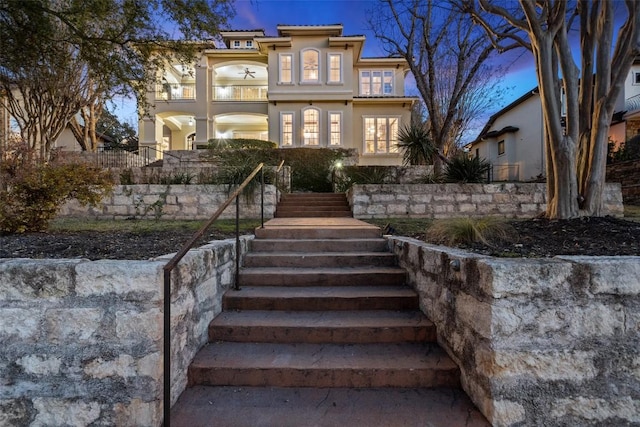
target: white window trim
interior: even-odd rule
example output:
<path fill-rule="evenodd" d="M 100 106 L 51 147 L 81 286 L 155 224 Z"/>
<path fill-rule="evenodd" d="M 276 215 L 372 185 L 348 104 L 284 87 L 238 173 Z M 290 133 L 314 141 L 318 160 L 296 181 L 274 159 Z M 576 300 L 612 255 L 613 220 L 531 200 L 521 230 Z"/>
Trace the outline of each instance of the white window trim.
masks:
<path fill-rule="evenodd" d="M 292 53 L 278 53 L 278 84 L 283 85 L 294 85 L 294 57 Z M 291 81 L 282 81 L 282 58 L 286 56 L 290 57 L 291 61 L 290 60 L 291 69 L 290 67 L 291 77 Z"/>
<path fill-rule="evenodd" d="M 251 48 L 255 47 L 253 45 L 253 40 L 249 40 L 245 41 L 245 45 L 247 48 Z"/>
<path fill-rule="evenodd" d="M 343 116 L 342 111 L 328 111 L 327 119 L 328 127 L 328 133 L 327 146 L 332 147 L 338 147 L 343 146 L 343 139 L 344 141 L 343 132 Z M 340 139 L 340 143 L 336 145 L 331 144 L 332 129 L 331 116 L 335 114 L 339 115 L 339 124 L 340 128 L 339 131 Z"/>
<path fill-rule="evenodd" d="M 401 120 L 401 116 L 395 115 L 369 115 L 365 116 L 362 116 L 362 134 L 363 154 L 366 156 L 382 156 L 387 155 L 396 156 L 400 153 L 400 149 L 396 152 L 390 152 L 390 134 L 388 128 L 387 130 L 386 151 L 382 152 L 378 151 L 377 136 L 374 142 L 375 152 L 367 152 L 366 143 L 366 119 L 376 119 L 376 125 L 378 119 L 385 119 L 387 122 L 387 128 L 388 126 L 388 121 L 391 119 L 397 119 L 397 131 L 400 130 L 402 125 Z"/>
<path fill-rule="evenodd" d="M 295 113 L 292 111 L 281 111 L 280 114 L 280 120 L 279 124 L 280 130 L 280 147 L 295 147 Z M 291 145 L 284 145 L 284 127 L 283 116 L 286 115 L 291 115 L 291 125 L 292 123 L 291 132 Z"/>
<path fill-rule="evenodd" d="M 640 71 L 634 71 L 632 77 L 632 85 L 638 86 L 639 84 L 640 86 Z"/>
<path fill-rule="evenodd" d="M 300 84 L 320 84 L 321 80 L 320 71 L 321 73 L 321 59 L 320 50 L 313 48 L 305 48 L 300 51 Z M 304 78 L 304 54 L 309 51 L 316 52 L 318 62 L 317 67 L 317 71 L 318 75 L 316 79 L 310 80 Z"/>
<path fill-rule="evenodd" d="M 326 83 L 330 85 L 343 84 L 343 74 L 344 76 L 343 67 L 344 69 L 343 62 L 343 54 L 339 53 L 329 52 L 327 55 L 327 76 Z M 330 80 L 331 76 L 331 56 L 338 56 L 340 59 L 339 80 L 335 81 Z"/>
<path fill-rule="evenodd" d="M 395 77 L 395 73 L 393 70 L 385 69 L 361 69 L 358 74 L 358 90 L 360 96 L 395 96 L 396 90 Z M 370 80 L 369 85 L 372 90 L 373 80 L 373 72 L 381 72 L 381 94 L 375 94 L 371 93 L 368 95 L 364 95 L 362 89 L 362 72 L 370 72 Z M 385 93 L 385 73 L 391 72 L 392 84 L 390 93 Z"/>
<path fill-rule="evenodd" d="M 239 48 L 241 47 L 241 43 L 240 40 L 233 40 L 232 43 L 232 47 L 235 48 Z"/>
<path fill-rule="evenodd" d="M 321 110 L 315 107 L 307 107 L 302 110 L 301 119 L 301 142 L 302 140 L 301 146 L 306 147 L 320 147 L 322 139 L 321 138 L 322 133 L 321 130 L 322 114 Z M 313 110 L 317 112 L 317 138 L 318 144 L 307 144 L 305 141 L 304 129 L 305 125 L 305 111 Z"/>

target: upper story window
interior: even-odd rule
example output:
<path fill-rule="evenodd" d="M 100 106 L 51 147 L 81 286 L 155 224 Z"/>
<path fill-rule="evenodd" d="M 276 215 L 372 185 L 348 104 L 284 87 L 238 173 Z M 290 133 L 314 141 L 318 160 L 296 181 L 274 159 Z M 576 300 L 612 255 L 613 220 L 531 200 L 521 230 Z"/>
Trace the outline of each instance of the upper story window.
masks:
<path fill-rule="evenodd" d="M 633 84 L 636 85 L 640 85 L 640 72 L 634 72 L 633 77 Z"/>
<path fill-rule="evenodd" d="M 303 144 L 307 146 L 308 145 L 315 146 L 319 145 L 319 111 L 314 108 L 309 108 L 303 111 Z"/>
<path fill-rule="evenodd" d="M 328 83 L 338 83 L 342 82 L 342 54 L 338 53 L 328 53 Z"/>
<path fill-rule="evenodd" d="M 302 82 L 319 82 L 319 51 L 312 49 L 307 49 L 302 52 Z"/>
<path fill-rule="evenodd" d="M 398 141 L 399 117 L 364 117 L 364 150 L 366 154 L 385 154 L 398 152 Z"/>
<path fill-rule="evenodd" d="M 281 116 L 281 146 L 293 146 L 293 112 L 282 112 L 280 118 Z"/>
<path fill-rule="evenodd" d="M 365 96 L 376 96 L 391 95 L 394 93 L 393 82 L 393 71 L 389 70 L 365 70 L 360 72 L 360 95 Z"/>
<path fill-rule="evenodd" d="M 498 155 L 502 155 L 505 154 L 505 142 L 504 140 L 500 140 L 498 143 Z"/>
<path fill-rule="evenodd" d="M 292 63 L 293 59 L 292 54 L 280 54 L 279 59 L 279 82 L 282 83 L 289 83 L 289 84 L 293 82 L 292 69 Z"/>
<path fill-rule="evenodd" d="M 233 43 L 233 47 L 236 48 L 240 48 L 241 46 L 241 42 L 238 40 L 234 40 Z"/>
<path fill-rule="evenodd" d="M 253 41 L 251 40 L 247 40 L 245 45 L 246 45 L 247 48 L 252 48 L 253 46 Z"/>

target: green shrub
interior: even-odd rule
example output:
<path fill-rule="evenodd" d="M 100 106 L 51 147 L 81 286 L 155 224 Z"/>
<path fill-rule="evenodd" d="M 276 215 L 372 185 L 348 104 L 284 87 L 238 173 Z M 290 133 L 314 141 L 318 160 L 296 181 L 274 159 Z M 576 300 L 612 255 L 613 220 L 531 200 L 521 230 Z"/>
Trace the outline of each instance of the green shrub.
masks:
<path fill-rule="evenodd" d="M 216 151 L 232 149 L 230 150 L 247 149 L 273 149 L 277 148 L 276 142 L 254 139 L 246 139 L 236 138 L 234 139 L 212 139 L 208 140 L 207 148 Z"/>
<path fill-rule="evenodd" d="M 347 191 L 352 185 L 359 184 L 363 185 L 368 184 L 380 184 L 389 183 L 392 178 L 392 168 L 387 166 L 345 166 L 340 172 L 336 174 L 336 191 L 341 192 Z"/>
<path fill-rule="evenodd" d="M 481 159 L 477 157 L 469 157 L 465 154 L 452 158 L 447 165 L 445 173 L 445 182 L 464 183 L 479 183 L 486 182 L 488 173 L 491 167 L 490 163 L 484 159 Z"/>
<path fill-rule="evenodd" d="M 436 173 L 428 173 L 416 178 L 413 182 L 413 183 L 418 184 L 437 184 L 445 182 L 445 180 L 444 176 Z"/>
<path fill-rule="evenodd" d="M 448 245 L 465 244 L 480 242 L 490 247 L 493 242 L 504 241 L 512 242 L 517 241 L 517 233 L 514 228 L 505 222 L 495 218 L 489 217 L 481 218 L 455 218 L 443 220 L 435 220 L 427 230 L 426 234 L 427 240 L 436 243 Z"/>
<path fill-rule="evenodd" d="M 163 185 L 187 185 L 192 184 L 195 175 L 191 174 L 187 172 L 177 172 L 168 176 L 160 177 L 159 183 Z"/>
<path fill-rule="evenodd" d="M 350 151 L 342 149 L 314 148 L 293 148 L 279 150 L 281 158 L 285 160 L 285 165 L 290 166 L 291 170 L 292 191 L 327 192 L 333 192 L 332 174 L 336 163 L 342 161 L 350 155 Z"/>
<path fill-rule="evenodd" d="M 57 214 L 62 204 L 69 199 L 76 199 L 83 205 L 96 205 L 104 196 L 113 190 L 114 180 L 109 171 L 87 164 L 60 163 L 55 161 L 48 162 L 38 161 L 29 148 L 19 147 L 5 156 L 0 165 L 0 233 L 17 233 L 46 230 L 50 222 Z"/>

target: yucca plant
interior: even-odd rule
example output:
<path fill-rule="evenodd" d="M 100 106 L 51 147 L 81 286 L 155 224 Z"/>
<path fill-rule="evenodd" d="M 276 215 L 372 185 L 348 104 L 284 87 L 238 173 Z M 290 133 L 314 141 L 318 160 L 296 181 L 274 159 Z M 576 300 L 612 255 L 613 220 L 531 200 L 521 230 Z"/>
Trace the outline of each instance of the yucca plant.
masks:
<path fill-rule="evenodd" d="M 450 160 L 446 167 L 445 175 L 445 181 L 457 183 L 480 183 L 488 181 L 487 176 L 492 165 L 487 161 L 478 157 L 468 157 L 465 153 Z"/>
<path fill-rule="evenodd" d="M 468 244 L 479 242 L 491 247 L 493 243 L 501 241 L 513 242 L 517 241 L 517 231 L 510 225 L 502 220 L 490 217 L 472 218 L 469 217 L 435 220 L 427 230 L 426 235 L 428 240 L 436 243 L 448 245 L 464 244 Z"/>
<path fill-rule="evenodd" d="M 435 146 L 432 141 L 427 128 L 421 125 L 411 124 L 400 129 L 398 133 L 398 147 L 404 150 L 403 155 L 403 162 L 405 166 L 410 165 L 425 165 L 433 163 L 433 157 L 437 151 Z"/>

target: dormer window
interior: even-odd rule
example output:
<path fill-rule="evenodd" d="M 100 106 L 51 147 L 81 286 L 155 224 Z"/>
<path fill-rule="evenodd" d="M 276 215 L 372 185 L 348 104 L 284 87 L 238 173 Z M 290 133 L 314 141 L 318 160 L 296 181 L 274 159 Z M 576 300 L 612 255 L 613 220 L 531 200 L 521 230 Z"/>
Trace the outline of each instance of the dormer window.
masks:
<path fill-rule="evenodd" d="M 302 56 L 302 82 L 319 82 L 319 51 L 312 49 L 308 49 L 303 51 Z"/>

